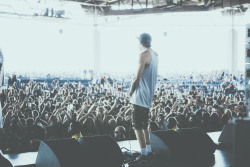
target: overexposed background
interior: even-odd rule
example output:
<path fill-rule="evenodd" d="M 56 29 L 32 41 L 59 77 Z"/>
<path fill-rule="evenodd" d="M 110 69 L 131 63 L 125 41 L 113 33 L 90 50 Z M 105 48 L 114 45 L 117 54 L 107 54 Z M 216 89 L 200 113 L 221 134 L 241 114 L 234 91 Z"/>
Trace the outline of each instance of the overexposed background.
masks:
<path fill-rule="evenodd" d="M 217 11 L 215 12 L 178 13 L 172 14 L 150 15 L 130 17 L 120 17 L 111 21 L 103 22 L 103 18 L 99 17 L 96 21 L 101 20 L 96 29 L 99 32 L 101 60 L 101 72 L 130 73 L 136 71 L 139 51 L 137 36 L 144 32 L 149 32 L 152 36 L 152 48 L 158 52 L 160 57 L 160 65 L 159 69 L 161 73 L 172 72 L 208 71 L 226 69 L 230 69 L 229 51 L 230 53 L 229 41 L 230 31 L 233 27 L 238 33 L 238 37 L 237 66 L 239 71 L 244 71 L 244 66 L 246 26 L 249 14 L 239 16 L 235 16 L 233 24 L 231 16 L 223 16 Z M 95 61 L 94 56 L 94 29 L 93 22 L 86 21 L 85 25 L 77 24 L 71 24 L 60 22 L 18 19 L 14 18 L 6 18 L 0 17 L 0 45 L 4 53 L 5 61 L 5 71 L 10 73 L 14 72 L 21 73 L 27 72 L 46 73 L 80 72 L 86 69 L 93 69 Z"/>

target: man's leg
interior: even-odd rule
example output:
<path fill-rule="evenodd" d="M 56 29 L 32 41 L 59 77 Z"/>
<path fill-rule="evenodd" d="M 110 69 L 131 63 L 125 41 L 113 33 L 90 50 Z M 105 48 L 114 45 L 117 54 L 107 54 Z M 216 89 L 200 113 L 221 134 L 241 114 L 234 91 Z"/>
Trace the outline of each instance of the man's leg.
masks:
<path fill-rule="evenodd" d="M 135 161 L 129 163 L 129 165 L 135 165 L 144 164 L 144 162 L 148 162 L 147 153 L 146 143 L 145 136 L 143 130 L 145 126 L 144 124 L 145 114 L 144 108 L 140 107 L 141 106 L 134 105 L 133 118 L 133 126 L 135 134 L 140 146 L 141 150 L 141 156 L 137 157 Z"/>
<path fill-rule="evenodd" d="M 144 137 L 147 150 L 148 155 L 150 153 L 152 153 L 151 145 L 150 141 L 150 137 L 149 132 L 147 129 L 143 129 Z"/>
<path fill-rule="evenodd" d="M 146 129 L 144 129 L 142 130 L 144 134 L 145 142 L 146 145 L 150 145 L 150 140 L 149 131 Z"/>
<path fill-rule="evenodd" d="M 134 130 L 138 141 L 140 145 L 141 151 L 141 156 L 137 157 L 137 159 L 129 164 L 130 165 L 142 165 L 145 163 L 149 163 L 149 160 L 150 162 L 152 156 L 151 155 L 152 153 L 150 143 L 149 133 L 147 129 L 148 128 L 149 118 L 149 109 L 139 106 L 134 105 L 133 120 L 134 126 Z"/>
<path fill-rule="evenodd" d="M 136 130 L 135 128 L 134 132 L 135 130 L 136 137 L 140 145 L 141 150 L 141 154 L 143 155 L 147 155 L 147 151 L 146 144 L 145 135 L 143 131 L 144 130 Z"/>

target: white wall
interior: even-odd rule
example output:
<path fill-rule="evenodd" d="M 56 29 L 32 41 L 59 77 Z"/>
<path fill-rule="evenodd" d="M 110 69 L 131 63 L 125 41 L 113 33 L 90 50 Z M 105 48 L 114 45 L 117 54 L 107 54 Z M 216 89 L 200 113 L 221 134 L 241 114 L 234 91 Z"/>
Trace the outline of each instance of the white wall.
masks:
<path fill-rule="evenodd" d="M 149 32 L 153 38 L 152 47 L 160 54 L 160 72 L 166 72 L 207 71 L 225 69 L 230 69 L 231 63 L 230 51 L 232 50 L 229 46 L 229 32 L 232 28 L 231 16 L 223 16 L 217 12 L 208 13 L 204 12 L 199 14 L 195 13 L 183 14 L 174 14 L 156 15 L 144 17 L 143 16 L 130 19 L 126 19 L 111 23 L 104 24 L 101 28 L 103 33 L 102 46 L 103 47 L 102 54 L 104 58 L 102 68 L 103 71 L 124 71 L 126 70 L 131 71 L 135 68 L 131 68 L 131 61 L 133 64 L 138 54 L 138 42 L 135 37 L 144 32 Z M 245 21 L 248 16 L 235 16 L 234 28 L 238 33 L 238 39 L 237 62 L 238 71 L 244 71 L 245 31 Z M 125 56 L 128 59 L 123 61 L 123 64 L 117 63 L 121 56 L 124 60 Z M 109 64 L 114 59 L 114 63 L 110 67 Z M 163 36 L 165 31 L 168 36 Z"/>
<path fill-rule="evenodd" d="M 19 20 L 1 20 L 0 26 L 1 46 L 4 51 L 5 61 L 5 71 L 14 72 L 25 72 L 27 71 L 49 73 L 47 72 L 62 72 L 60 71 L 76 72 L 84 68 L 93 68 L 93 33 L 91 28 L 82 26 L 53 23 Z M 59 32 L 61 28 L 62 33 Z"/>
<path fill-rule="evenodd" d="M 160 57 L 160 72 L 209 71 L 219 69 L 230 69 L 230 62 L 228 52 L 228 33 L 232 27 L 230 17 L 222 17 L 217 13 L 186 13 L 143 16 L 138 16 L 119 20 L 114 22 L 100 23 L 97 30 L 100 32 L 101 48 L 100 52 L 101 58 L 101 71 L 118 73 L 125 72 L 135 72 L 137 67 L 139 51 L 137 37 L 140 33 L 147 32 L 151 34 L 153 39 L 152 44 L 152 48 L 158 52 Z M 22 71 L 34 71 L 47 73 L 50 72 L 59 72 L 63 71 L 78 72 L 83 69 L 94 69 L 94 53 L 93 28 L 91 24 L 81 25 L 25 20 L 0 18 L 0 45 L 4 51 L 5 57 L 5 71 L 9 72 Z M 245 37 L 245 25 L 248 20 L 249 15 L 245 16 L 239 16 L 235 18 L 235 28 L 238 33 L 238 70 L 244 71 Z M 58 33 L 61 28 L 63 33 Z M 167 36 L 164 36 L 164 32 L 167 32 Z"/>

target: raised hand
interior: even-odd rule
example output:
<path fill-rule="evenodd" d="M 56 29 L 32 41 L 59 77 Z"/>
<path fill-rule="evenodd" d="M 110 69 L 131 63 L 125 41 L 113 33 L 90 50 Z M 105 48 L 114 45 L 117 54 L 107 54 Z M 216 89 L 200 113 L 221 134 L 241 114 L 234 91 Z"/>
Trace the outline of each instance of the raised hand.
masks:
<path fill-rule="evenodd" d="M 89 107 L 88 113 L 90 113 L 94 112 L 96 107 L 98 106 L 97 103 L 98 102 L 94 102 L 90 108 Z"/>

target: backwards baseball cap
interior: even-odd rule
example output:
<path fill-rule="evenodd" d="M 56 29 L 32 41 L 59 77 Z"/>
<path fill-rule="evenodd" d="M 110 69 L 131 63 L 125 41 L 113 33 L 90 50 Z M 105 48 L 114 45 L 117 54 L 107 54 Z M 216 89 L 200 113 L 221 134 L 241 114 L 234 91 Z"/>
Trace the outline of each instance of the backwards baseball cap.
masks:
<path fill-rule="evenodd" d="M 151 46 L 152 37 L 147 33 L 142 33 L 138 38 L 142 45 L 149 47 Z"/>

